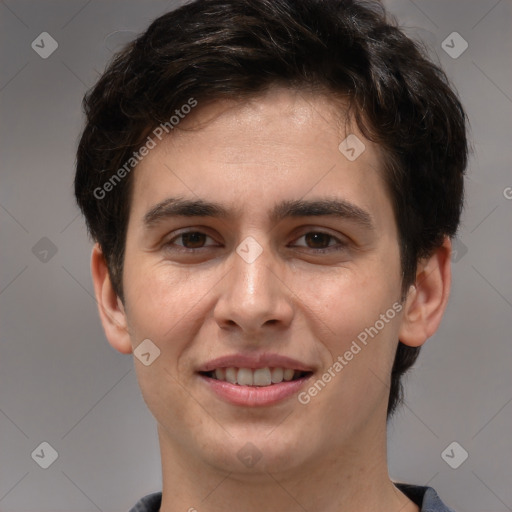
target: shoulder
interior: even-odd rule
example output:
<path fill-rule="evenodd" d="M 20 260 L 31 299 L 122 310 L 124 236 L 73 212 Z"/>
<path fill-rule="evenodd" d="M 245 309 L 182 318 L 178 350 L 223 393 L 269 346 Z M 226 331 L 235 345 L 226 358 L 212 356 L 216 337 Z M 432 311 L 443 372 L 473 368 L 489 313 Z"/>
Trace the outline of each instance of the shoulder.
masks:
<path fill-rule="evenodd" d="M 161 504 L 162 494 L 161 492 L 157 492 L 144 497 L 135 504 L 134 507 L 129 510 L 129 512 L 158 512 Z"/>
<path fill-rule="evenodd" d="M 456 512 L 443 503 L 435 490 L 430 487 L 407 484 L 395 483 L 395 486 L 420 507 L 421 512 Z M 146 496 L 139 500 L 129 512 L 159 512 L 162 495 L 160 491 Z"/>
<path fill-rule="evenodd" d="M 444 504 L 437 493 L 433 488 L 425 486 L 420 486 L 408 484 L 397 483 L 393 484 L 410 499 L 420 507 L 421 512 L 455 512 L 453 509 Z"/>

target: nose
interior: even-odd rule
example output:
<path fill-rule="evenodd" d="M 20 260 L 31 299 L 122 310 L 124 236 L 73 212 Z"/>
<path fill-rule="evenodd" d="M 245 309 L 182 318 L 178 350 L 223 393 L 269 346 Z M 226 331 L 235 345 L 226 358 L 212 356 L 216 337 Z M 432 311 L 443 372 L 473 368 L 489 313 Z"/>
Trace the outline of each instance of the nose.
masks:
<path fill-rule="evenodd" d="M 262 251 L 254 260 L 245 257 L 243 252 L 234 252 L 232 256 L 232 266 L 225 278 L 219 284 L 221 288 L 220 294 L 214 309 L 214 317 L 219 327 L 225 330 L 239 331 L 254 337 L 260 336 L 269 330 L 283 330 L 290 326 L 293 316 L 293 310 L 291 298 L 293 295 L 286 283 L 282 265 L 271 252 L 270 248 L 260 246 Z"/>

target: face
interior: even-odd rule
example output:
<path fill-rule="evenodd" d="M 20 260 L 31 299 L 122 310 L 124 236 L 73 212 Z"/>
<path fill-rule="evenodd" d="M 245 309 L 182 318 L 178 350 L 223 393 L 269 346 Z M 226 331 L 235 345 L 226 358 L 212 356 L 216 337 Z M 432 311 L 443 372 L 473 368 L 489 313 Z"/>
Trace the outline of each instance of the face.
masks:
<path fill-rule="evenodd" d="M 148 367 L 135 359 L 137 374 L 145 401 L 158 422 L 161 443 L 170 450 L 227 471 L 251 471 L 241 455 L 262 456 L 258 470 L 283 471 L 324 461 L 340 450 L 354 453 L 367 450 L 374 438 L 383 436 L 391 370 L 401 325 L 401 275 L 397 229 L 382 170 L 382 156 L 378 148 L 345 120 L 340 105 L 325 97 L 277 89 L 243 104 L 220 102 L 200 109 L 145 157 L 134 172 L 134 188 L 127 233 L 123 280 L 125 296 L 124 312 L 132 350 L 148 338 L 161 352 Z M 354 161 L 350 149 L 344 153 L 338 147 L 349 134 L 356 135 L 366 148 Z"/>

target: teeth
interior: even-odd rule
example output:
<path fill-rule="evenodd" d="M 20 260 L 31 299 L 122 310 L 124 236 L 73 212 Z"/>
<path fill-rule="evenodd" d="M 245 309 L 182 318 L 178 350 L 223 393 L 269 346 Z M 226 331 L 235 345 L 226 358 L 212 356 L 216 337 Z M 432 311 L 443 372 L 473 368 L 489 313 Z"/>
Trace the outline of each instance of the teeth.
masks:
<path fill-rule="evenodd" d="M 247 385 L 252 386 L 253 384 L 253 373 L 250 369 L 244 368 L 240 368 L 238 371 L 237 379 L 237 383 L 240 385 Z"/>
<path fill-rule="evenodd" d="M 240 368 L 230 367 L 228 368 L 218 368 L 213 371 L 211 376 L 218 380 L 226 381 L 232 384 L 236 384 L 244 386 L 267 386 L 280 383 L 284 381 L 290 381 L 302 373 L 289 368 L 282 368 L 278 367 L 274 368 L 262 368 L 253 370 L 248 368 Z"/>
<path fill-rule="evenodd" d="M 225 380 L 233 384 L 237 384 L 237 372 L 236 368 L 231 367 L 226 369 L 225 374 Z"/>
<path fill-rule="evenodd" d="M 282 368 L 273 368 L 271 374 L 271 379 L 272 383 L 277 383 L 282 382 L 284 372 Z"/>
<path fill-rule="evenodd" d="M 261 368 L 263 369 L 258 369 L 254 371 L 253 376 L 253 384 L 256 386 L 267 386 L 271 384 L 271 372 L 269 368 Z"/>
<path fill-rule="evenodd" d="M 285 381 L 289 381 L 293 379 L 294 374 L 294 370 L 289 368 L 285 368 L 287 369 L 284 369 L 284 375 L 283 377 Z"/>

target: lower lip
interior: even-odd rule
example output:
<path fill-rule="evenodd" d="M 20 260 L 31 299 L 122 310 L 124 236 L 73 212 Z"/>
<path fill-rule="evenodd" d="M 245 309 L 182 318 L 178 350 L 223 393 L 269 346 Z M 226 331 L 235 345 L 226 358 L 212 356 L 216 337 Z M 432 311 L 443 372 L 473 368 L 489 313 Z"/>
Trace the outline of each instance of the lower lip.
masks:
<path fill-rule="evenodd" d="M 311 374 L 292 381 L 284 381 L 280 383 L 267 386 L 245 386 L 232 384 L 226 381 L 222 381 L 202 375 L 199 375 L 210 388 L 215 393 L 222 399 L 235 405 L 252 407 L 273 405 L 297 393 L 304 384 L 311 376 Z"/>

